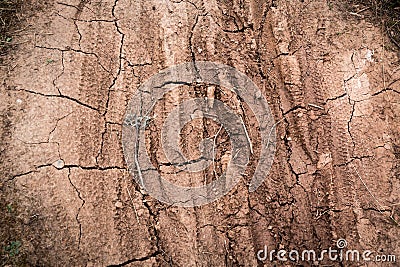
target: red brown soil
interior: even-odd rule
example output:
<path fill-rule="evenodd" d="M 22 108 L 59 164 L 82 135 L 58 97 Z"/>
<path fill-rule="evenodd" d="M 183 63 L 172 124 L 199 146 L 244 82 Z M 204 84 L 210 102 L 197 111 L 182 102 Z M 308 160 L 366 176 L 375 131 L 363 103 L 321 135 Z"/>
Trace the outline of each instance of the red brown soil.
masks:
<path fill-rule="evenodd" d="M 400 256 L 400 110 L 400 62 L 395 48 L 377 25 L 338 10 L 337 5 L 323 1 L 292 1 L 158 0 L 134 1 L 119 0 L 98 2 L 90 1 L 51 2 L 45 10 L 36 12 L 16 39 L 19 45 L 2 68 L 0 120 L 0 175 L 2 214 L 0 241 L 2 248 L 14 240 L 21 241 L 20 254 L 15 258 L 2 254 L 2 265 L 56 266 L 290 266 L 296 263 L 258 262 L 256 253 L 266 245 L 272 249 L 325 249 L 335 246 L 337 239 L 346 238 L 350 248 Z M 127 104 L 140 85 L 162 69 L 193 60 L 213 61 L 231 66 L 246 74 L 260 89 L 268 101 L 277 125 L 277 149 L 273 166 L 262 186 L 252 193 L 248 192 L 247 181 L 243 180 L 226 196 L 208 205 L 192 208 L 180 208 L 163 204 L 149 196 L 135 183 L 124 162 L 121 141 L 122 125 Z M 220 126 L 197 121 L 183 129 L 182 136 L 213 136 Z M 171 108 L 187 96 L 178 92 L 167 97 L 155 111 L 161 120 Z M 217 173 L 224 171 L 224 156 L 230 148 L 222 137 L 218 142 Z M 162 166 L 162 151 L 155 141 L 148 146 L 156 166 Z M 196 138 L 189 138 L 181 142 L 189 156 L 196 156 Z M 257 126 L 249 113 L 244 110 L 252 140 L 257 140 Z M 298 265 L 353 266 L 365 263 L 303 262 Z M 156 138 L 160 125 L 155 122 L 147 136 Z M 202 177 L 178 180 L 193 185 L 202 181 Z M 199 90 L 201 94 L 216 98 L 217 90 L 212 92 Z M 214 179 L 212 172 L 205 175 L 208 180 Z M 193 86 L 186 93 L 197 93 Z M 172 171 L 164 167 L 163 173 Z"/>

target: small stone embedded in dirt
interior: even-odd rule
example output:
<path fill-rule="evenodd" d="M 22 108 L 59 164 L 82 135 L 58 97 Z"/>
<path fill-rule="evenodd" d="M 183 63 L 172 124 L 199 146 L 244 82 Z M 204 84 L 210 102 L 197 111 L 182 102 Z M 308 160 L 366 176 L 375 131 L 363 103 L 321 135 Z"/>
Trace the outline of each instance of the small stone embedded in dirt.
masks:
<path fill-rule="evenodd" d="M 115 204 L 115 207 L 118 208 L 122 208 L 123 207 L 123 203 L 119 201 L 118 200 Z"/>
<path fill-rule="evenodd" d="M 384 147 L 385 149 L 390 150 L 391 149 L 391 145 L 387 143 L 384 145 Z"/>
<path fill-rule="evenodd" d="M 21 104 L 23 101 L 21 99 L 17 99 L 16 102 L 17 104 Z"/>
<path fill-rule="evenodd" d="M 58 169 L 60 169 L 64 168 L 65 164 L 63 160 L 61 159 L 57 160 L 57 161 L 53 163 L 53 166 Z"/>

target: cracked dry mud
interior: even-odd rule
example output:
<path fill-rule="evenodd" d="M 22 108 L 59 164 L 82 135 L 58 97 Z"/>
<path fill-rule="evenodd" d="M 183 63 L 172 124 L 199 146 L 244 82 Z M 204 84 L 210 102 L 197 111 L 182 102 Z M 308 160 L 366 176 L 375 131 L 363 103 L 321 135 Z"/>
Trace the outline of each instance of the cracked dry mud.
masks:
<path fill-rule="evenodd" d="M 2 232 L 8 232 L 8 239 L 21 239 L 25 265 L 32 266 L 221 266 L 290 266 L 296 263 L 257 261 L 256 253 L 266 245 L 272 249 L 326 249 L 335 245 L 337 239 L 346 238 L 350 248 L 400 256 L 400 193 L 400 61 L 380 27 L 355 17 L 349 17 L 335 5 L 322 1 L 193 0 L 73 1 L 50 1 L 44 9 L 36 12 L 18 38 L 22 44 L 10 56 L 8 67 L 2 69 L 1 101 L 0 180 L 2 199 L 13 206 L 13 216 L 18 218 L 16 225 L 2 225 Z M 247 187 L 249 176 L 243 178 L 230 193 L 217 201 L 201 207 L 185 208 L 164 205 L 141 191 L 126 168 L 121 145 L 122 124 L 127 104 L 139 85 L 164 68 L 193 60 L 215 61 L 234 67 L 252 79 L 267 99 L 275 119 L 278 139 L 274 164 L 263 185 L 251 194 Z M 179 100 L 195 95 L 214 97 L 231 103 L 239 113 L 244 114 L 251 138 L 257 144 L 257 124 L 245 108 L 240 108 L 240 101 L 221 93 L 221 88 L 205 88 L 186 87 L 166 97 L 154 111 L 158 116 L 148 133 L 153 164 L 174 181 L 193 186 L 203 178 L 195 176 L 180 180 L 173 176 L 174 169 L 165 165 L 158 139 L 159 123 Z M 183 128 L 183 136 L 195 136 L 181 141 L 187 155 L 196 155 L 196 140 L 215 135 L 220 126 L 204 121 L 195 121 Z M 222 133 L 217 150 L 217 174 L 223 172 L 229 147 Z M 301 262 L 302 265 L 349 266 L 365 263 Z M 206 179 L 213 179 L 209 172 L 204 174 Z M 250 173 L 257 158 L 249 165 Z"/>

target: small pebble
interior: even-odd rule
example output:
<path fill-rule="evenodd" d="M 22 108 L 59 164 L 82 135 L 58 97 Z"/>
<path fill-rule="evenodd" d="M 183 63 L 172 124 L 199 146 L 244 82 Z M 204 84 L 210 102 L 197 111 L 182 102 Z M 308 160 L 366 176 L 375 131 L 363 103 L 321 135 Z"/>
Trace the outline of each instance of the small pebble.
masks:
<path fill-rule="evenodd" d="M 64 161 L 60 159 L 58 160 L 57 161 L 53 163 L 53 166 L 58 169 L 62 169 L 65 165 Z"/>
<path fill-rule="evenodd" d="M 115 204 L 115 207 L 118 208 L 122 208 L 123 207 L 123 203 L 119 201 L 118 200 Z"/>

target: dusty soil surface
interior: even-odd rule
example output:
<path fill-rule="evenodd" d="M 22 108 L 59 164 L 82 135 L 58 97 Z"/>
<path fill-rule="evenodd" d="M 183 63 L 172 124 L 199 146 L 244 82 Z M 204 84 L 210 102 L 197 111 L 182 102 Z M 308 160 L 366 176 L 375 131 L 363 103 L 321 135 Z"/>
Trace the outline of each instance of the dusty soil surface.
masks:
<path fill-rule="evenodd" d="M 346 239 L 350 248 L 400 256 L 400 64 L 398 54 L 379 26 L 342 10 L 340 4 L 324 1 L 191 0 L 91 1 L 51 1 L 31 18 L 15 39 L 20 45 L 10 55 L 2 69 L 0 124 L 1 246 L 7 248 L 1 259 L 2 265 L 53 266 L 270 266 L 314 265 L 337 266 L 367 265 L 365 262 L 313 261 L 294 263 L 257 260 L 257 252 L 266 246 L 270 249 L 324 250 L 335 246 L 338 239 Z M 263 185 L 251 194 L 246 185 L 258 158 L 252 158 L 247 175 L 228 195 L 208 205 L 192 208 L 180 208 L 163 204 L 141 190 L 126 167 L 122 150 L 121 135 L 126 107 L 132 95 L 142 83 L 164 68 L 193 60 L 207 60 L 232 66 L 250 77 L 267 99 L 275 119 L 278 142 L 274 164 Z M 250 137 L 257 144 L 257 126 L 246 108 L 239 108 L 241 102 L 219 88 L 208 90 L 192 86 L 167 96 L 154 110 L 159 119 L 152 122 L 148 135 L 153 164 L 175 181 L 191 186 L 214 178 L 209 169 L 203 176 L 176 179 L 174 169 L 164 164 L 158 137 L 159 123 L 179 100 L 198 95 L 212 97 L 228 102 L 245 115 Z M 196 156 L 196 144 L 201 138 L 215 135 L 220 126 L 206 121 L 194 121 L 182 129 L 182 136 L 193 136 L 180 142 L 189 158 Z M 216 174 L 223 172 L 230 146 L 223 131 L 217 141 Z M 396 266 L 395 262 L 381 266 Z M 382 265 L 368 262 L 368 266 Z"/>

